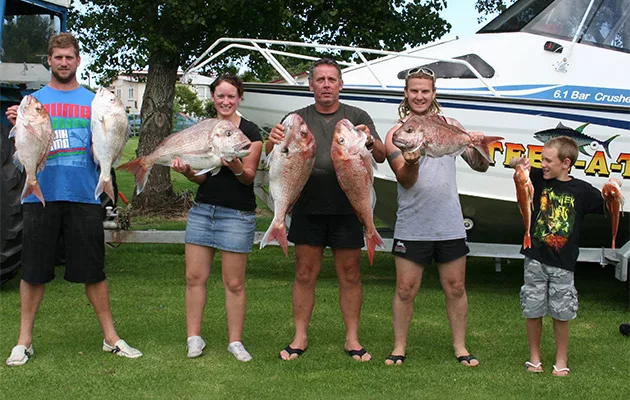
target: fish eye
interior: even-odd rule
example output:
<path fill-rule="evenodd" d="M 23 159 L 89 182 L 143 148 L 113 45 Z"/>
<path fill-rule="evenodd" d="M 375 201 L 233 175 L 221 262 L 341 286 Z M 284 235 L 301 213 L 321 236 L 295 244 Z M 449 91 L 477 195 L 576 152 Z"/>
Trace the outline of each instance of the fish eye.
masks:
<path fill-rule="evenodd" d="M 594 141 L 593 140 L 590 144 L 590 148 L 593 150 L 597 150 L 599 146 L 598 142 Z"/>
<path fill-rule="evenodd" d="M 405 129 L 406 133 L 411 133 L 413 132 L 413 128 L 412 127 L 408 127 Z"/>
<path fill-rule="evenodd" d="M 226 131 L 226 136 L 229 137 L 233 134 L 232 133 L 231 131 Z"/>
<path fill-rule="evenodd" d="M 339 137 L 338 142 L 340 143 L 338 144 L 343 144 L 345 143 L 345 139 L 343 137 Z"/>

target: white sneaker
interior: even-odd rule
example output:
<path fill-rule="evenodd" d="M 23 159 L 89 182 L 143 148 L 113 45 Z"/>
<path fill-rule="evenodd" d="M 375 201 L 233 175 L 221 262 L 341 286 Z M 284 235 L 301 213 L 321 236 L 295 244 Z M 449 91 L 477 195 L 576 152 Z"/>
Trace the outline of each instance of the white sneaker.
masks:
<path fill-rule="evenodd" d="M 253 357 L 247 351 L 243 345 L 240 341 L 237 341 L 230 343 L 227 349 L 228 351 L 234 355 L 237 360 L 244 362 L 250 361 Z"/>
<path fill-rule="evenodd" d="M 10 357 L 6 361 L 7 366 L 20 366 L 26 364 L 26 363 L 34 353 L 32 345 L 27 348 L 23 345 L 16 345 L 12 350 Z"/>
<path fill-rule="evenodd" d="M 206 345 L 204 340 L 199 336 L 192 336 L 187 339 L 187 343 L 188 357 L 193 358 L 199 357 L 202 353 Z"/>
<path fill-rule="evenodd" d="M 110 352 L 118 355 L 129 358 L 137 358 L 143 355 L 140 351 L 130 346 L 123 340 L 119 339 L 113 346 L 108 344 L 104 339 L 103 344 L 102 350 L 106 352 Z"/>

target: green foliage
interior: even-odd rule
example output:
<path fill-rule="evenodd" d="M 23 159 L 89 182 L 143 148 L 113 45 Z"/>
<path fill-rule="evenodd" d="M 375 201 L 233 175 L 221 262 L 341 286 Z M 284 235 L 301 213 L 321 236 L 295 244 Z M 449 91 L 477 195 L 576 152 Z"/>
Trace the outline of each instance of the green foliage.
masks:
<path fill-rule="evenodd" d="M 54 26 L 50 18 L 45 16 L 33 15 L 24 15 L 9 19 L 4 25 L 2 43 L 4 53 L 0 52 L 0 61 L 8 63 L 19 63 L 23 62 L 32 63 L 41 63 L 47 55 L 48 40 L 54 32 Z"/>
<path fill-rule="evenodd" d="M 203 111 L 203 106 L 196 93 L 187 86 L 179 84 L 178 83 L 175 87 L 174 109 L 177 104 L 180 111 L 192 116 L 198 116 L 202 115 Z"/>
<path fill-rule="evenodd" d="M 517 0 L 477 0 L 475 6 L 475 7 L 480 14 L 484 14 L 478 18 L 478 22 L 481 22 L 486 19 L 486 16 L 490 14 L 499 13 L 505 11 L 507 7 L 514 3 Z"/>

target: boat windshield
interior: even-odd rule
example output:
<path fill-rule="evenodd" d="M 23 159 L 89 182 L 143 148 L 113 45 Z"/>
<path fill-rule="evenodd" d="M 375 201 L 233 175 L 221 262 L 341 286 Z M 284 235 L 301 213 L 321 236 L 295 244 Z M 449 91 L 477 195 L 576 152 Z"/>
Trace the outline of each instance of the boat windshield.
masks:
<path fill-rule="evenodd" d="M 577 43 L 582 43 L 624 52 L 630 52 L 630 0 L 595 0 L 589 10 L 590 0 L 520 0 L 478 32 L 483 33 L 524 32 L 572 41 L 575 37 Z M 578 32 L 581 23 L 588 9 L 588 13 L 582 29 Z"/>

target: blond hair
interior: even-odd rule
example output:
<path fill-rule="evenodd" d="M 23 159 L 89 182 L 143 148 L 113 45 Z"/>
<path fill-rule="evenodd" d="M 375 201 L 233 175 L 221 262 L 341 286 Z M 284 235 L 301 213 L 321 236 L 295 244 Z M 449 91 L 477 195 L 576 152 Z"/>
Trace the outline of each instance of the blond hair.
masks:
<path fill-rule="evenodd" d="M 405 80 L 405 86 L 404 91 L 408 90 L 409 82 L 412 79 L 426 79 L 431 80 L 432 84 L 432 88 L 435 93 L 436 88 L 435 84 L 436 80 L 435 76 L 420 70 L 420 71 L 408 74 Z M 400 119 L 404 119 L 411 111 L 407 97 L 405 96 L 402 101 L 398 107 L 398 112 Z M 427 113 L 434 114 L 436 115 L 441 113 L 441 107 L 435 98 L 434 98 L 432 102 L 427 111 Z"/>
<path fill-rule="evenodd" d="M 559 161 L 563 161 L 568 158 L 571 162 L 570 166 L 573 166 L 576 161 L 578 157 L 579 149 L 575 140 L 567 136 L 560 136 L 551 139 L 544 144 L 544 147 L 549 148 L 554 148 L 557 150 Z"/>

